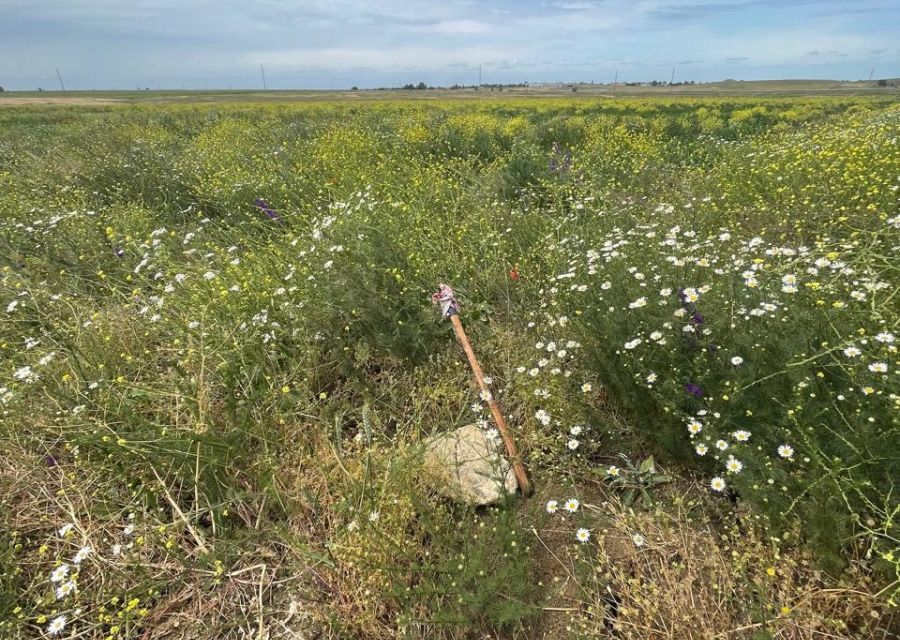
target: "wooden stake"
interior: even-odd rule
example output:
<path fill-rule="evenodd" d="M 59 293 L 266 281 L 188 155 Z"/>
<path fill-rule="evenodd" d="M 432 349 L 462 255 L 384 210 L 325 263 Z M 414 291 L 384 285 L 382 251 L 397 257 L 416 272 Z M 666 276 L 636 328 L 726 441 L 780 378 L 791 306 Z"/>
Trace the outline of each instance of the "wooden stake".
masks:
<path fill-rule="evenodd" d="M 457 314 L 453 312 L 449 317 L 457 337 L 463 348 L 482 394 L 486 398 L 493 417 L 497 425 L 512 465 L 513 470 L 520 490 L 524 497 L 531 494 L 531 486 L 519 456 L 515 442 L 507 426 L 504 418 L 497 404 L 494 399 L 493 394 L 484 380 L 483 372 L 478 362 Z"/>

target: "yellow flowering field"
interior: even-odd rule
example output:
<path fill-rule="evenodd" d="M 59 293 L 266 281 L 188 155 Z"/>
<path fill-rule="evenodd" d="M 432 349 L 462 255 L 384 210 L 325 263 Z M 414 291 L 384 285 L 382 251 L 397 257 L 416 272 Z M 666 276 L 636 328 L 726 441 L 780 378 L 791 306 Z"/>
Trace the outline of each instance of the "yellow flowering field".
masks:
<path fill-rule="evenodd" d="M 900 491 L 900 103 L 892 97 L 540 99 L 91 106 L 11 106 L 0 111 L 0 638 L 596 638 L 747 639 L 894 638 L 900 629 Z M 422 472 L 422 447 L 433 436 L 473 423 L 499 442 L 487 396 L 501 405 L 536 491 L 477 508 L 445 500 Z M 429 299 L 440 283 L 451 284 L 492 392 L 480 394 L 453 333 Z"/>

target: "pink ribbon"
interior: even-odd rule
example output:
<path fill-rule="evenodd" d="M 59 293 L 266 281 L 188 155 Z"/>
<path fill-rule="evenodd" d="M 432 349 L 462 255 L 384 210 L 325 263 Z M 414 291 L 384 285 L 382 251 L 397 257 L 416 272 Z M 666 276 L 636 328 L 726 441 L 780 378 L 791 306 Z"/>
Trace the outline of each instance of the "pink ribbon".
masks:
<path fill-rule="evenodd" d="M 439 290 L 432 295 L 432 303 L 441 307 L 442 317 L 446 318 L 459 313 L 459 304 L 454 297 L 453 291 L 448 285 L 441 283 L 439 286 Z"/>

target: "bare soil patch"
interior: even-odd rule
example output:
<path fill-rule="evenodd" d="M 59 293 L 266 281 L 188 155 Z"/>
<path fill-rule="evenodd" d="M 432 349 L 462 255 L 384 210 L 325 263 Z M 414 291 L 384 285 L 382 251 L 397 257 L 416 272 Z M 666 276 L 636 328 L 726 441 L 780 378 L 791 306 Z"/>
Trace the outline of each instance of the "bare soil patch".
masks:
<path fill-rule="evenodd" d="M 49 97 L 0 97 L 0 107 L 31 106 L 56 105 L 71 106 L 81 106 L 104 105 L 120 104 L 125 101 L 107 98 L 75 97 L 47 96 Z"/>

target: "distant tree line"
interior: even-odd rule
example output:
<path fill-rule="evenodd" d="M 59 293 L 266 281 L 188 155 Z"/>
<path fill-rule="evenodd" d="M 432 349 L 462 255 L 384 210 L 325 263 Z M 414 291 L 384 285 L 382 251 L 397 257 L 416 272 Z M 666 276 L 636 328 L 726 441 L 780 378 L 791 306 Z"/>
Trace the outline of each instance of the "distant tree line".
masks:
<path fill-rule="evenodd" d="M 408 83 L 399 88 L 408 91 L 421 90 L 445 89 L 454 90 L 485 89 L 491 91 L 502 91 L 509 88 L 520 88 L 529 87 L 528 83 L 495 83 L 478 85 L 476 84 L 469 85 L 455 84 L 448 86 L 430 86 L 421 81 L 416 84 Z M 379 87 L 374 90 L 390 90 L 395 89 L 398 87 Z M 359 90 L 356 85 L 350 89 L 354 91 Z"/>
<path fill-rule="evenodd" d="M 697 84 L 697 82 L 692 80 L 675 82 L 661 81 L 654 80 L 649 82 L 625 82 L 624 84 L 629 87 L 648 86 L 654 87 L 675 86 L 688 86 Z"/>

